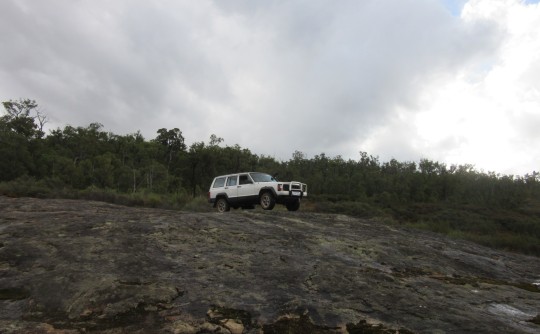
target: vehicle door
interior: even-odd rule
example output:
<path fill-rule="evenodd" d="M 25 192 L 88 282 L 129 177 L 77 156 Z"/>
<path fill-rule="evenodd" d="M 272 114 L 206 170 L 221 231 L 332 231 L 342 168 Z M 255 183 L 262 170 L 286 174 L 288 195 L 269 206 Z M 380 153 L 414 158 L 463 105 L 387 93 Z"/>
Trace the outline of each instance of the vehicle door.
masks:
<path fill-rule="evenodd" d="M 237 175 L 232 175 L 228 176 L 224 188 L 230 202 L 235 202 L 238 196 L 238 187 L 237 189 L 238 183 L 238 175 L 236 174 Z"/>
<path fill-rule="evenodd" d="M 256 197 L 258 196 L 258 192 L 259 186 L 255 185 L 252 179 L 249 174 L 245 173 L 247 174 L 241 174 L 239 175 L 238 196 L 239 198 Z"/>

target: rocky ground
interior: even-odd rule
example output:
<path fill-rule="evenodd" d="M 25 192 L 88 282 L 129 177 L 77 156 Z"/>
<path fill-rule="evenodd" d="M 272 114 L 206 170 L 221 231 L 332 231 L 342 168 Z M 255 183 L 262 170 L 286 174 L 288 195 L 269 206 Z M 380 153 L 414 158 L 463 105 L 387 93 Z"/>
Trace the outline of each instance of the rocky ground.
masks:
<path fill-rule="evenodd" d="M 0 197 L 0 333 L 455 333 L 540 333 L 540 262 L 538 258 L 503 252 L 433 234 L 386 225 L 374 220 L 355 219 L 347 216 L 280 211 L 265 212 L 259 209 L 226 213 L 190 213 L 153 209 L 122 207 L 99 202 Z"/>

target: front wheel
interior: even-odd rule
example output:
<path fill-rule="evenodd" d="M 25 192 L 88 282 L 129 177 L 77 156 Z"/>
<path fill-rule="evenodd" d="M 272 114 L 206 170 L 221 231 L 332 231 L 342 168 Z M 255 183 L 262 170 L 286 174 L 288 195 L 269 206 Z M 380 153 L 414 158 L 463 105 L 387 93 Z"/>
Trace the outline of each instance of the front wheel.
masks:
<path fill-rule="evenodd" d="M 222 213 L 225 212 L 230 211 L 230 207 L 229 204 L 225 198 L 219 198 L 216 204 L 216 205 L 218 212 Z"/>
<path fill-rule="evenodd" d="M 261 207 L 265 210 L 271 210 L 274 208 L 275 204 L 275 199 L 271 193 L 269 192 L 265 192 L 261 195 L 260 199 L 260 203 Z"/>

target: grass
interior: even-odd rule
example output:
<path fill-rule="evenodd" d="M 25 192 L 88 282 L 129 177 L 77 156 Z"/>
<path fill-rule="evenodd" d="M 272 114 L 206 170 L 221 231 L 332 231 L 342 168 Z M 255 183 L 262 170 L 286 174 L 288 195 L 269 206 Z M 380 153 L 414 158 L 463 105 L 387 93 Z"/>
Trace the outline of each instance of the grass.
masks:
<path fill-rule="evenodd" d="M 110 203 L 128 206 L 146 207 L 177 210 L 182 210 L 198 212 L 208 211 L 212 208 L 207 205 L 206 197 L 194 197 L 185 193 L 169 194 L 161 194 L 148 191 L 144 191 L 132 193 L 122 193 L 112 189 L 103 189 L 92 187 L 82 190 L 70 188 L 57 184 L 52 179 L 38 180 L 28 177 L 23 177 L 16 180 L 0 183 L 0 195 L 12 197 L 60 198 L 100 201 Z"/>
<path fill-rule="evenodd" d="M 461 206 L 447 203 L 437 204 L 417 204 L 403 210 L 395 210 L 392 215 L 400 224 L 415 228 L 441 233 L 451 237 L 469 240 L 489 247 L 499 249 L 531 255 L 540 256 L 540 218 L 535 214 L 540 208 L 540 203 L 529 203 L 524 207 L 513 210 L 501 208 L 490 208 L 466 205 Z"/>

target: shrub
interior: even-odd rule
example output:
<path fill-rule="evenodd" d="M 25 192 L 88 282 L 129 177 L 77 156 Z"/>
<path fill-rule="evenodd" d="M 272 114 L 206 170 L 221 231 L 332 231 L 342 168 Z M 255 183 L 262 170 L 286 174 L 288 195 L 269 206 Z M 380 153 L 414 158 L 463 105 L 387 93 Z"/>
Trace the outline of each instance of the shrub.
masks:
<path fill-rule="evenodd" d="M 14 180 L 9 181 L 0 183 L 0 194 L 13 197 L 47 197 L 51 190 L 45 183 L 43 180 L 37 181 L 33 178 L 25 175 L 18 178 Z"/>

